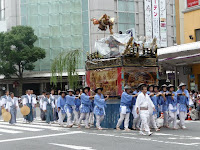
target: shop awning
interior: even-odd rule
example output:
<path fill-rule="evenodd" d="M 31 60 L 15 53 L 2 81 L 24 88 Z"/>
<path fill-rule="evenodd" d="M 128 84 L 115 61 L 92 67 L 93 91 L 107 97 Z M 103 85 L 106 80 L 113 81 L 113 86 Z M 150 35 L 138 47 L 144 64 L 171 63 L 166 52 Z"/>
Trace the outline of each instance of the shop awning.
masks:
<path fill-rule="evenodd" d="M 158 60 L 160 65 L 164 65 L 165 66 L 169 65 L 174 66 L 180 66 L 193 64 L 200 63 L 200 42 L 194 42 L 192 43 L 184 44 L 170 47 L 158 49 Z"/>

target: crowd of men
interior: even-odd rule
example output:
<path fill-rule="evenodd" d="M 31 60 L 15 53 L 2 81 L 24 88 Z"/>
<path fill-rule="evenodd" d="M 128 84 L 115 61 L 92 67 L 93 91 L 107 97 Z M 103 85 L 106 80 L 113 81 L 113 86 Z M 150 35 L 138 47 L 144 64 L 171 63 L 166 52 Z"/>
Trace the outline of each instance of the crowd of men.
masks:
<path fill-rule="evenodd" d="M 172 129 L 177 130 L 177 115 L 180 120 L 178 124 L 182 130 L 186 128 L 185 124 L 185 120 L 187 116 L 189 103 L 191 96 L 186 88 L 186 84 L 181 83 L 178 90 L 174 92 L 175 88 L 172 84 L 167 85 L 163 84 L 160 89 L 158 85 L 151 85 L 141 84 L 136 88 L 132 88 L 128 85 L 124 87 L 124 91 L 121 96 L 120 111 L 120 117 L 117 123 L 116 128 L 117 130 L 121 130 L 120 128 L 123 121 L 124 121 L 124 129 L 127 131 L 131 130 L 129 128 L 130 114 L 133 114 L 133 123 L 132 130 L 137 130 L 138 128 L 140 134 L 145 135 L 151 135 L 152 133 L 150 129 L 154 127 L 155 131 L 160 131 L 161 126 L 159 125 L 158 120 L 159 117 L 164 117 L 163 127 L 169 128 L 170 124 L 172 124 Z M 77 125 L 81 129 L 81 124 L 84 119 L 85 128 L 89 129 L 94 122 L 94 117 L 96 120 L 96 127 L 98 130 L 102 130 L 101 123 L 104 119 L 106 106 L 106 102 L 110 96 L 107 95 L 105 96 L 102 94 L 103 88 L 100 87 L 95 89 L 94 91 L 91 91 L 89 87 L 84 87 L 86 88 L 74 90 L 70 89 L 66 91 L 58 91 L 58 95 L 54 95 L 55 91 L 53 89 L 49 92 L 43 92 L 41 96 L 38 96 L 40 107 L 40 114 L 41 120 L 45 121 L 49 124 L 58 122 L 60 126 L 64 126 L 65 118 L 67 127 L 70 128 L 74 125 Z M 1 97 L 1 109 L 7 109 L 5 110 L 11 113 L 10 124 L 16 124 L 16 117 L 17 109 L 19 106 L 18 99 L 14 97 L 14 94 L 7 91 L 5 96 Z M 24 121 L 31 123 L 36 117 L 36 103 L 37 105 L 36 97 L 31 90 L 27 90 L 25 95 L 21 97 L 23 106 L 28 106 L 30 109 L 30 113 L 24 117 Z"/>

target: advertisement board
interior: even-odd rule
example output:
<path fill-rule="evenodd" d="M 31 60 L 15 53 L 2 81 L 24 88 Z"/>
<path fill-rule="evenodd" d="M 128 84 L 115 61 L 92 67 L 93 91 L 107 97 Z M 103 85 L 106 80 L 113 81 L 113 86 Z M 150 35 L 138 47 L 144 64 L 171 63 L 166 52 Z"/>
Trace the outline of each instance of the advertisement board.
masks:
<path fill-rule="evenodd" d="M 159 0 L 153 0 L 152 3 L 152 11 L 153 25 L 153 38 L 156 38 L 157 40 L 157 44 L 159 48 L 160 46 L 160 23 L 159 19 L 160 21 L 159 8 Z"/>
<path fill-rule="evenodd" d="M 166 15 L 166 0 L 160 0 L 160 46 L 163 47 L 167 47 L 167 25 L 166 18 L 167 20 Z"/>
<path fill-rule="evenodd" d="M 152 42 L 152 10 L 151 6 L 152 8 L 152 4 L 151 0 L 145 0 L 144 6 L 145 8 L 144 7 L 145 11 L 145 31 L 146 41 L 148 42 Z"/>
<path fill-rule="evenodd" d="M 189 8 L 194 6 L 199 5 L 199 0 L 187 0 L 187 7 Z"/>

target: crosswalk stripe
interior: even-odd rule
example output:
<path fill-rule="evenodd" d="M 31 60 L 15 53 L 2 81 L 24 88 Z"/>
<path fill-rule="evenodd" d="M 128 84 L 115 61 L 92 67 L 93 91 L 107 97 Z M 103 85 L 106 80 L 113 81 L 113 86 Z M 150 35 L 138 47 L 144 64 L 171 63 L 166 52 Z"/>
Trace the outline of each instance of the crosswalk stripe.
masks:
<path fill-rule="evenodd" d="M 63 128 L 59 127 L 46 126 L 38 125 L 30 124 L 16 123 L 15 126 L 29 127 L 37 128 L 46 129 L 56 130 L 60 130 Z M 7 124 L 8 126 L 8 123 L 6 122 L 0 122 L 0 124 L 5 124 L 3 125 Z M 65 129 L 67 129 L 66 127 Z"/>
<path fill-rule="evenodd" d="M 9 129 L 0 129 L 0 132 L 7 133 L 17 134 L 18 133 L 24 133 L 20 131 L 9 130 L 11 129 L 7 130 Z"/>
<path fill-rule="evenodd" d="M 42 131 L 43 129 L 30 128 L 26 127 L 13 126 L 7 125 L 0 125 L 0 128 L 4 128 L 13 129 L 26 131 L 30 131 L 34 132 L 38 131 Z"/>
<path fill-rule="evenodd" d="M 64 128 L 58 127 L 46 126 L 31 124 L 26 124 L 18 123 L 15 125 L 20 126 L 28 127 L 39 128 L 46 129 L 57 130 L 61 130 Z M 65 129 L 67 129 L 66 127 Z"/>
<path fill-rule="evenodd" d="M 40 125 L 48 126 L 50 125 L 45 122 L 33 122 L 33 124 Z M 51 124 L 51 126 L 57 127 L 61 127 L 60 126 L 59 124 Z"/>

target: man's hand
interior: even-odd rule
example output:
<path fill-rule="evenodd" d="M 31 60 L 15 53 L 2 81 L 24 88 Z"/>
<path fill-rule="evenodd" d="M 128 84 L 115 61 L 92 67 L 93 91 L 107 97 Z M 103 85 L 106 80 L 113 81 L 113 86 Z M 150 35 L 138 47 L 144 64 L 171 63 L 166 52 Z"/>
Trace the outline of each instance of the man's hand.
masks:
<path fill-rule="evenodd" d="M 185 96 L 187 95 L 183 92 L 182 95 Z"/>
<path fill-rule="evenodd" d="M 153 109 L 154 113 L 156 110 L 154 106 Z"/>
<path fill-rule="evenodd" d="M 139 113 L 139 109 L 137 107 L 136 111 L 138 115 Z"/>
<path fill-rule="evenodd" d="M 105 101 L 106 100 L 108 100 L 109 96 L 110 95 L 106 95 Z"/>
<path fill-rule="evenodd" d="M 93 96 L 88 97 L 91 99 L 92 99 L 95 97 Z"/>
<path fill-rule="evenodd" d="M 150 97 L 155 95 L 153 94 L 155 93 L 150 93 L 149 97 L 150 95 Z"/>
<path fill-rule="evenodd" d="M 137 94 L 133 95 L 131 96 L 133 97 L 137 97 L 139 95 Z"/>

